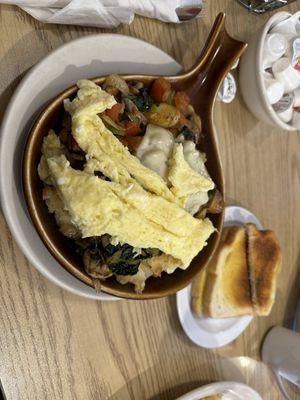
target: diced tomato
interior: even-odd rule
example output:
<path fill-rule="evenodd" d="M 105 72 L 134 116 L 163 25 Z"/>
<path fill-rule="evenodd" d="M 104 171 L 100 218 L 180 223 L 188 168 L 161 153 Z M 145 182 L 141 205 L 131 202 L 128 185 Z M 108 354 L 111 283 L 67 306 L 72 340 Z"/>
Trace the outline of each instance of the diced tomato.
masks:
<path fill-rule="evenodd" d="M 126 121 L 124 124 L 125 132 L 125 136 L 134 136 L 141 132 L 141 129 L 139 124 L 131 121 Z"/>
<path fill-rule="evenodd" d="M 105 113 L 105 114 L 115 122 L 117 122 L 119 121 L 119 117 L 122 112 L 123 114 L 124 109 L 124 105 L 119 103 L 117 103 L 111 108 L 106 110 Z"/>
<path fill-rule="evenodd" d="M 294 107 L 294 111 L 299 112 L 300 112 L 300 107 Z"/>
<path fill-rule="evenodd" d="M 164 101 L 165 99 L 165 94 L 171 90 L 171 85 L 166 79 L 162 78 L 157 78 L 153 83 L 151 87 L 150 94 L 150 95 L 155 101 L 160 102 Z"/>
<path fill-rule="evenodd" d="M 122 141 L 123 144 L 128 147 L 128 148 L 131 153 L 135 153 L 143 138 L 142 136 L 126 136 L 128 137 L 124 137 L 124 138 Z"/>
<path fill-rule="evenodd" d="M 182 91 L 177 91 L 174 97 L 174 99 L 175 107 L 179 110 L 185 115 L 186 115 L 188 111 L 188 107 L 190 103 L 190 101 L 189 97 L 186 93 Z"/>

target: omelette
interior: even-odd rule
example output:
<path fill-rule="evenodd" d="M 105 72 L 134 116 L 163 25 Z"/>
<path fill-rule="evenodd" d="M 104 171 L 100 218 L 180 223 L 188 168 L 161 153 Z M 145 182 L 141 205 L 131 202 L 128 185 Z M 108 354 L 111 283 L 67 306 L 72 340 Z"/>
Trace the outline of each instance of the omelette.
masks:
<path fill-rule="evenodd" d="M 143 290 L 148 277 L 160 277 L 163 272 L 172 273 L 178 268 L 187 269 L 194 258 L 203 248 L 214 231 L 214 226 L 208 217 L 200 218 L 189 211 L 188 204 L 196 199 L 195 211 L 202 210 L 215 186 L 204 166 L 204 162 L 201 157 L 202 170 L 197 169 L 190 160 L 200 156 L 199 152 L 193 147 L 194 155 L 184 150 L 193 148 L 185 140 L 184 135 L 197 133 L 199 120 L 196 115 L 185 120 L 191 131 L 178 125 L 179 106 L 175 96 L 174 106 L 166 104 L 162 112 L 170 112 L 159 128 L 160 115 L 157 93 L 134 83 L 126 87 L 127 83 L 117 76 L 110 76 L 102 88 L 89 80 L 79 80 L 77 94 L 74 99 L 64 100 L 65 119 L 60 132 L 51 131 L 44 139 L 38 173 L 44 184 L 43 197 L 62 234 L 73 240 L 81 251 L 86 272 L 95 279 L 107 279 L 113 276 L 122 284 L 132 283 L 138 293 Z M 160 175 L 156 166 L 157 162 L 164 162 L 164 174 Z M 136 152 L 131 148 L 133 142 L 136 148 L 138 143 L 144 151 Z M 147 118 L 158 122 L 147 127 Z M 162 137 L 168 138 L 168 145 L 164 146 Z M 148 117 L 150 112 L 155 113 L 155 118 Z M 166 124 L 174 124 L 166 130 Z"/>

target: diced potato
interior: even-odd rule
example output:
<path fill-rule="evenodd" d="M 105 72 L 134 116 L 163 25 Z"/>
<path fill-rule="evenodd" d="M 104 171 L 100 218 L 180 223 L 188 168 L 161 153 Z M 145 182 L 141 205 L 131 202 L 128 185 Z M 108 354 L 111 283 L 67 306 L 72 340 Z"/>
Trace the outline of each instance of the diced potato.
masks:
<path fill-rule="evenodd" d="M 162 127 L 167 128 L 174 127 L 172 126 L 176 125 L 180 118 L 180 112 L 175 107 L 165 103 L 162 103 L 157 106 L 153 107 L 147 114 L 148 120 L 149 122 Z"/>

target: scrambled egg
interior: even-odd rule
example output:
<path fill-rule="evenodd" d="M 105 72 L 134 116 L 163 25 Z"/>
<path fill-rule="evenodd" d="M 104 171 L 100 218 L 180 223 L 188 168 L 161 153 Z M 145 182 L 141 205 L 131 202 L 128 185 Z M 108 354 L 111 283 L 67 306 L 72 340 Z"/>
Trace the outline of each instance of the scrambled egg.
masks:
<path fill-rule="evenodd" d="M 43 200 L 46 202 L 49 212 L 54 214 L 56 222 L 62 234 L 70 238 L 78 238 L 82 235 L 79 230 L 72 222 L 69 212 L 65 208 L 64 210 L 64 205 L 57 192 L 54 186 L 46 186 L 43 190 Z"/>
<path fill-rule="evenodd" d="M 115 173 L 121 173 L 125 170 L 147 190 L 174 202 L 179 202 L 179 199 L 174 196 L 160 175 L 142 165 L 140 161 L 134 156 L 128 150 L 105 126 L 98 114 L 102 112 L 107 108 L 111 108 L 115 103 L 114 98 L 92 82 L 88 81 L 80 81 L 80 89 L 76 98 L 71 102 L 65 102 L 65 109 L 70 112 L 72 119 L 72 133 L 78 144 L 90 157 L 100 161 L 105 157 L 109 157 L 114 165 Z M 106 100 L 108 95 L 114 100 Z M 95 106 L 90 105 L 93 99 Z M 105 169 L 107 173 L 110 173 L 109 169 Z M 133 182 L 130 178 L 127 183 Z M 97 91 L 93 87 L 93 85 L 97 87 Z M 91 91 L 91 96 L 89 93 L 89 88 Z"/>
<path fill-rule="evenodd" d="M 202 220 L 193 217 L 183 208 L 189 196 L 199 192 L 206 192 L 215 186 L 210 178 L 194 171 L 184 159 L 181 145 L 175 145 L 168 173 L 170 188 L 160 175 L 143 165 L 104 125 L 99 114 L 112 107 L 116 102 L 113 97 L 91 81 L 83 80 L 78 82 L 79 89 L 76 97 L 73 101 L 65 100 L 65 108 L 72 116 L 72 134 L 82 150 L 86 152 L 86 163 L 83 171 L 73 169 L 66 157 L 66 150 L 52 130 L 44 140 L 42 151 L 42 156 L 38 170 L 40 177 L 48 185 L 44 190 L 44 197 L 50 212 L 54 213 L 58 225 L 66 227 L 60 230 L 68 236 L 75 237 L 80 233 L 82 237 L 100 236 L 107 233 L 111 236 L 114 243 L 127 243 L 136 248 L 156 248 L 161 250 L 164 254 L 141 262 L 138 273 L 133 276 L 116 276 L 120 283 L 135 283 L 136 290 L 141 291 L 144 287 L 146 279 L 151 275 L 159 276 L 163 270 L 170 274 L 178 267 L 185 269 L 206 244 L 207 239 L 215 230 L 209 218 Z M 103 180 L 93 174 L 96 170 L 101 172 L 111 180 Z"/>
<path fill-rule="evenodd" d="M 61 143 L 58 137 L 53 130 L 50 130 L 48 135 L 44 138 L 42 146 L 42 156 L 40 162 L 38 166 L 38 172 L 41 180 L 50 186 L 52 183 L 52 179 L 51 175 L 49 171 L 47 160 L 50 157 L 60 155 L 65 153 L 65 148 Z"/>
<path fill-rule="evenodd" d="M 160 225 L 147 218 L 147 213 L 143 213 L 127 201 L 126 191 L 123 196 L 119 195 L 125 188 L 119 184 L 106 181 L 82 171 L 72 169 L 64 155 L 48 158 L 48 165 L 63 203 L 69 212 L 73 223 L 80 229 L 83 237 L 100 236 L 106 233 L 117 238 L 120 242 L 129 244 L 134 247 L 145 248 L 156 248 L 180 260 L 185 269 L 204 245 L 207 238 L 213 231 L 213 226 L 209 220 L 199 220 L 192 217 L 183 210 L 178 210 L 192 220 L 194 224 L 186 225 L 186 235 L 182 236 L 164 229 L 163 225 L 168 226 L 166 218 Z M 182 218 L 176 221 L 173 216 L 172 223 L 176 233 L 176 224 L 179 232 L 184 222 Z M 118 196 L 113 188 L 118 188 Z M 151 203 L 147 207 L 151 209 Z"/>

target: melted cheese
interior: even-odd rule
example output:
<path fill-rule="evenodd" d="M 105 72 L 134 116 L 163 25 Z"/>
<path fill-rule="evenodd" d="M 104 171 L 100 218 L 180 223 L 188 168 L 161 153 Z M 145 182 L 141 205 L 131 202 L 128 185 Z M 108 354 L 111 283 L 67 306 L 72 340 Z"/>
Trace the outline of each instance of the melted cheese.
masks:
<path fill-rule="evenodd" d="M 164 178 L 166 178 L 168 169 L 168 164 L 167 166 L 168 159 L 172 151 L 174 141 L 174 137 L 172 133 L 168 130 L 159 126 L 148 123 L 145 134 L 136 152 L 136 156 L 141 160 L 142 164 L 158 173 L 158 174 Z"/>
<path fill-rule="evenodd" d="M 171 190 L 177 197 L 185 198 L 190 195 L 199 192 L 206 192 L 214 188 L 214 183 L 209 176 L 203 173 L 197 172 L 188 164 L 184 157 L 182 144 L 176 144 L 173 149 L 173 153 L 170 161 L 170 165 L 168 177 L 169 180 L 172 185 Z"/>
<path fill-rule="evenodd" d="M 197 220 L 194 228 L 190 226 L 188 235 L 183 237 L 170 232 L 160 225 L 151 221 L 141 212 L 115 194 L 112 188 L 115 184 L 100 179 L 85 172 L 72 169 L 64 156 L 48 158 L 48 165 L 66 209 L 69 211 L 72 221 L 81 231 L 83 237 L 100 236 L 107 233 L 116 238 L 121 242 L 127 243 L 134 247 L 145 248 L 149 247 L 156 248 L 180 260 L 184 268 L 188 267 L 191 261 L 205 245 L 208 238 L 214 230 L 212 223 L 208 219 L 202 220 Z M 178 221 L 178 230 L 179 232 L 182 221 Z M 172 223 L 176 223 L 175 218 Z"/>
<path fill-rule="evenodd" d="M 153 275 L 152 271 L 146 263 L 142 262 L 139 267 L 138 272 L 134 275 L 116 275 L 116 278 L 119 283 L 124 284 L 130 283 L 134 285 L 135 286 L 135 290 L 137 293 L 141 293 L 144 289 L 145 287 L 145 283 L 148 278 Z"/>

